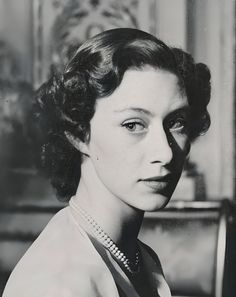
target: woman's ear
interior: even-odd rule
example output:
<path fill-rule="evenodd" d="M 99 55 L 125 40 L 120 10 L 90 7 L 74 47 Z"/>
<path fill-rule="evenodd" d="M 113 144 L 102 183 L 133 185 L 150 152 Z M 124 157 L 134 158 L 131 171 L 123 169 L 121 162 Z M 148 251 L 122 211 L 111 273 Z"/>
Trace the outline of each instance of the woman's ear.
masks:
<path fill-rule="evenodd" d="M 87 143 L 81 140 L 77 137 L 74 136 L 74 135 L 67 131 L 64 132 L 64 133 L 67 139 L 71 144 L 71 145 L 83 154 L 87 156 L 89 156 L 88 148 Z"/>

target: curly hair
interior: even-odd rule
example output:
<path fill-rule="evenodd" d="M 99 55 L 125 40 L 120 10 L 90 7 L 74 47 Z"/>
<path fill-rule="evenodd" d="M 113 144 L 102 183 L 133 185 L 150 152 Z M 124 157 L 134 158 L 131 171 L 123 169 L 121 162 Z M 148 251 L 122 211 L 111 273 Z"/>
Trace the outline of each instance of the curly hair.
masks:
<path fill-rule="evenodd" d="M 88 40 L 79 48 L 66 67 L 64 73 L 53 77 L 47 82 L 41 86 L 36 95 L 35 116 L 41 130 L 41 166 L 49 176 L 59 198 L 66 200 L 75 194 L 80 178 L 81 154 L 67 139 L 65 131 L 84 141 L 89 134 L 90 123 L 95 111 L 95 100 L 111 95 L 121 83 L 125 72 L 129 69 L 141 69 L 146 66 L 169 71 L 178 77 L 180 89 L 186 94 L 191 110 L 191 127 L 189 136 L 192 141 L 198 136 L 206 132 L 210 125 L 210 119 L 207 108 L 210 98 L 210 73 L 206 65 L 201 63 L 196 64 L 189 54 L 178 48 L 171 48 L 150 34 L 136 29 L 120 28 L 103 32 Z"/>

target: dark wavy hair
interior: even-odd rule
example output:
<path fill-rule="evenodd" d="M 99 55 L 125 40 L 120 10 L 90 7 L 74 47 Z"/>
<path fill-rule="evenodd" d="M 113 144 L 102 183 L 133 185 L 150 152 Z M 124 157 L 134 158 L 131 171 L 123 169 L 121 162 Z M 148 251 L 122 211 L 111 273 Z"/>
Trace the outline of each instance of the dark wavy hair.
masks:
<path fill-rule="evenodd" d="M 90 128 L 90 121 L 95 111 L 95 103 L 97 99 L 111 95 L 121 83 L 124 74 L 127 69 L 141 69 L 146 66 L 165 70 L 175 74 L 178 78 L 180 88 L 187 96 L 191 111 L 191 127 L 189 136 L 192 141 L 198 136 L 205 133 L 210 125 L 210 118 L 206 108 L 210 98 L 210 73 L 206 65 L 199 63 L 195 63 L 192 56 L 180 49 L 171 48 L 150 34 L 136 29 L 120 28 L 103 32 L 88 40 L 79 48 L 66 67 L 64 73 L 54 76 L 39 89 L 36 95 L 36 103 L 34 113 L 40 132 L 41 166 L 50 178 L 53 186 L 56 190 L 58 198 L 66 200 L 75 193 L 80 179 L 81 154 L 67 139 L 65 131 L 84 141 L 89 134 Z"/>

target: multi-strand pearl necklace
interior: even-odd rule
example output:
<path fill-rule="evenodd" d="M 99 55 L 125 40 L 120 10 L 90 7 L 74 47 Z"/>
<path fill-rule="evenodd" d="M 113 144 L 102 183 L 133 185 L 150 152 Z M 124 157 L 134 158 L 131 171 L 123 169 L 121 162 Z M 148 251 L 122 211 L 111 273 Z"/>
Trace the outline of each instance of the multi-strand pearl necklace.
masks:
<path fill-rule="evenodd" d="M 135 255 L 135 261 L 131 262 L 126 255 L 122 252 L 120 250 L 114 242 L 88 213 L 80 207 L 74 203 L 73 199 L 70 200 L 70 205 L 85 221 L 89 223 L 89 227 L 90 226 L 92 231 L 96 237 L 109 251 L 115 258 L 118 262 L 122 264 L 128 272 L 132 274 L 137 273 L 139 272 L 140 268 L 140 259 L 139 252 L 138 248 L 137 251 Z"/>

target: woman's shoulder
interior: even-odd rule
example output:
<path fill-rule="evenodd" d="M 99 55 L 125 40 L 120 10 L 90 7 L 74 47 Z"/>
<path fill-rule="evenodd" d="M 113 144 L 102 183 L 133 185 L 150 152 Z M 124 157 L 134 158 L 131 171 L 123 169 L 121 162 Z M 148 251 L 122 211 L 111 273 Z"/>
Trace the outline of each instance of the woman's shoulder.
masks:
<path fill-rule="evenodd" d="M 102 267 L 95 264 L 91 264 L 90 257 L 87 255 L 83 255 L 84 259 L 84 264 L 81 260 L 78 267 L 78 263 L 73 265 L 68 264 L 63 266 L 59 265 L 58 269 L 51 269 L 52 263 L 48 263 L 45 268 L 36 269 L 30 272 L 22 271 L 21 275 L 18 273 L 11 276 L 3 294 L 3 297 L 76 297 L 80 296 L 87 297 L 93 297 L 102 296 L 106 297 L 110 296 L 107 292 L 112 293 L 110 289 L 114 290 L 111 285 L 110 275 Z M 114 296 L 116 295 L 112 294 L 110 295 Z"/>
<path fill-rule="evenodd" d="M 93 296 L 94 279 L 99 279 L 99 275 L 103 274 L 103 266 L 93 246 L 83 230 L 73 222 L 67 207 L 55 215 L 32 245 L 19 262 L 9 278 L 3 297 L 30 297 L 34 296 L 45 297 L 55 297 Z M 87 289 L 90 293 L 86 293 Z M 80 289 L 80 294 L 77 293 Z"/>
<path fill-rule="evenodd" d="M 77 251 L 83 250 L 87 243 L 85 233 L 72 222 L 74 221 L 70 218 L 70 214 L 67 207 L 66 207 L 54 215 L 52 218 L 37 238 L 26 252 L 17 265 L 15 270 L 21 270 L 28 271 L 47 268 L 49 270 L 57 270 L 64 266 L 68 262 L 68 258 L 70 257 Z M 78 253 L 78 257 L 82 253 Z"/>
<path fill-rule="evenodd" d="M 85 273 L 77 273 L 75 282 L 75 275 L 69 275 L 65 278 L 56 275 L 54 276 L 45 275 L 42 279 L 35 277 L 30 278 L 27 282 L 22 282 L 12 285 L 9 284 L 6 288 L 3 294 L 3 297 L 76 297 L 80 296 L 87 297 L 93 297 L 102 296 L 99 291 L 99 288 L 95 280 Z M 67 271 L 63 272 L 66 276 Z"/>

